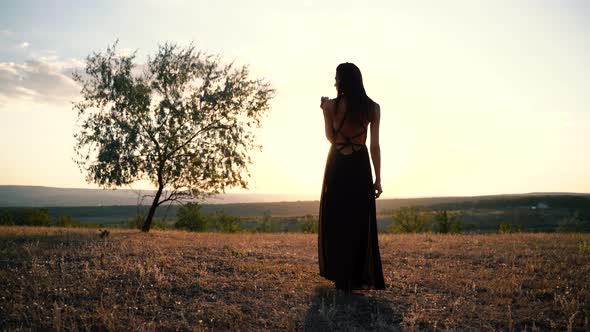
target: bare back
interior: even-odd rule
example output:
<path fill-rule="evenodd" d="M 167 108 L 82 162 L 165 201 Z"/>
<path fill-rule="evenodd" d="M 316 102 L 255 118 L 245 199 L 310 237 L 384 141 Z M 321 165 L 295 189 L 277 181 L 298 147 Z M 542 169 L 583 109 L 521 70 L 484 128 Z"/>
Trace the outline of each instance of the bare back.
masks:
<path fill-rule="evenodd" d="M 347 155 L 364 147 L 366 142 L 368 125 L 371 122 L 373 109 L 370 107 L 368 114 L 361 114 L 348 109 L 347 103 L 342 100 L 333 99 L 326 102 L 326 112 L 330 115 L 326 124 L 327 133 L 329 124 L 332 133 L 330 141 L 340 153 Z"/>

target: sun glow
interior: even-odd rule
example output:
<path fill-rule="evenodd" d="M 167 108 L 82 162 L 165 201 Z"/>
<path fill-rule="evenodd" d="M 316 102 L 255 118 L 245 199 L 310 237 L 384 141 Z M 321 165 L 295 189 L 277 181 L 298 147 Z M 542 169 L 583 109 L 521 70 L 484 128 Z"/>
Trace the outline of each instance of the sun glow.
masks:
<path fill-rule="evenodd" d="M 581 152 L 590 150 L 588 94 L 590 71 L 588 40 L 590 27 L 577 13 L 584 10 L 569 2 L 562 4 L 530 2 L 480 2 L 458 1 L 412 4 L 384 1 L 362 8 L 327 2 L 306 1 L 297 5 L 262 2 L 229 10 L 237 5 L 222 2 L 206 7 L 187 3 L 161 4 L 154 1 L 141 7 L 141 15 L 134 15 L 135 24 L 146 29 L 140 36 L 129 30 L 121 33 L 120 44 L 128 52 L 138 47 L 137 60 L 141 62 L 161 43 L 168 40 L 184 43 L 194 39 L 198 46 L 239 64 L 250 64 L 252 77 L 266 77 L 278 91 L 271 110 L 258 134 L 258 142 L 264 146 L 262 152 L 254 152 L 250 192 L 303 194 L 318 198 L 329 144 L 323 134 L 323 119 L 319 104 L 320 96 L 334 96 L 334 71 L 339 63 L 347 61 L 357 64 L 363 73 L 366 91 L 382 108 L 381 139 L 384 197 L 467 195 L 541 191 L 590 191 L 590 156 Z M 70 28 L 64 28 L 62 38 L 72 40 L 70 48 L 58 49 L 50 62 L 29 62 L 30 71 L 23 65 L 9 67 L 8 63 L 40 58 L 37 40 L 27 40 L 27 48 L 18 47 L 23 41 L 15 42 L 15 53 L 0 52 L 0 98 L 1 184 L 29 184 L 65 187 L 89 187 L 71 160 L 76 117 L 69 104 L 41 97 L 59 91 L 48 88 L 62 81 L 42 81 L 60 70 L 81 62 L 86 55 L 111 43 L 120 31 L 108 26 L 134 7 L 125 5 L 114 11 L 105 9 L 101 23 L 88 22 L 88 29 L 104 31 L 97 39 L 83 40 Z M 173 13 L 182 13 L 171 24 L 164 24 Z M 134 186 L 139 189 L 150 185 L 142 181 Z M 217 22 L 222 12 L 225 23 L 221 27 Z M 8 34 L 4 32 L 2 42 L 7 44 Z M 251 17 L 247 25 L 242 18 Z M 47 47 L 58 47 L 55 41 Z"/>

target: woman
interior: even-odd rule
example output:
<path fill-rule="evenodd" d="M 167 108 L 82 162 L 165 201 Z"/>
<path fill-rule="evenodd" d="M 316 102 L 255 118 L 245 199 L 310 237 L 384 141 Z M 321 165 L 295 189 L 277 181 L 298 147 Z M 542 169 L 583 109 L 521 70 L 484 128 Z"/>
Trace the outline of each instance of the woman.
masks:
<path fill-rule="evenodd" d="M 332 145 L 327 159 L 321 197 L 318 242 L 320 275 L 335 282 L 336 288 L 344 290 L 375 288 L 380 290 L 385 288 L 377 237 L 375 200 L 381 193 L 379 131 L 380 107 L 366 95 L 359 68 L 351 63 L 342 63 L 336 69 L 336 84 L 337 96 L 334 100 L 322 96 L 320 106 L 323 110 L 326 136 Z M 368 150 L 365 144 L 369 125 L 370 127 L 370 149 L 376 178 L 373 184 Z"/>

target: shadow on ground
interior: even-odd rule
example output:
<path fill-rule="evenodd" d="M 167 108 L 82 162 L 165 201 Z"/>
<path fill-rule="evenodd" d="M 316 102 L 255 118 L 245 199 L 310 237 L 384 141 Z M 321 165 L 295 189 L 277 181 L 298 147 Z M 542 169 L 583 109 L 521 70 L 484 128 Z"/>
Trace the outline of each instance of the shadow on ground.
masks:
<path fill-rule="evenodd" d="M 336 289 L 325 287 L 317 287 L 315 291 L 311 306 L 305 319 L 304 326 L 304 331 L 364 331 L 368 330 L 385 331 L 401 331 L 402 313 L 394 311 L 391 304 L 387 301 L 366 295 L 361 292 L 357 291 L 348 294 Z"/>

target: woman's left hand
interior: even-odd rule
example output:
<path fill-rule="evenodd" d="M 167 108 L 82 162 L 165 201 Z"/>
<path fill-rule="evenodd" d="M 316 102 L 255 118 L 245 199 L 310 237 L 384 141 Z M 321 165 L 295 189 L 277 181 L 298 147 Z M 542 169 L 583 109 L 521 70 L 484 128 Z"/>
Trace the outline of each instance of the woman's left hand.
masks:
<path fill-rule="evenodd" d="M 328 100 L 329 100 L 329 97 L 322 96 L 321 98 L 320 107 L 321 108 L 323 108 L 323 104 Z"/>

